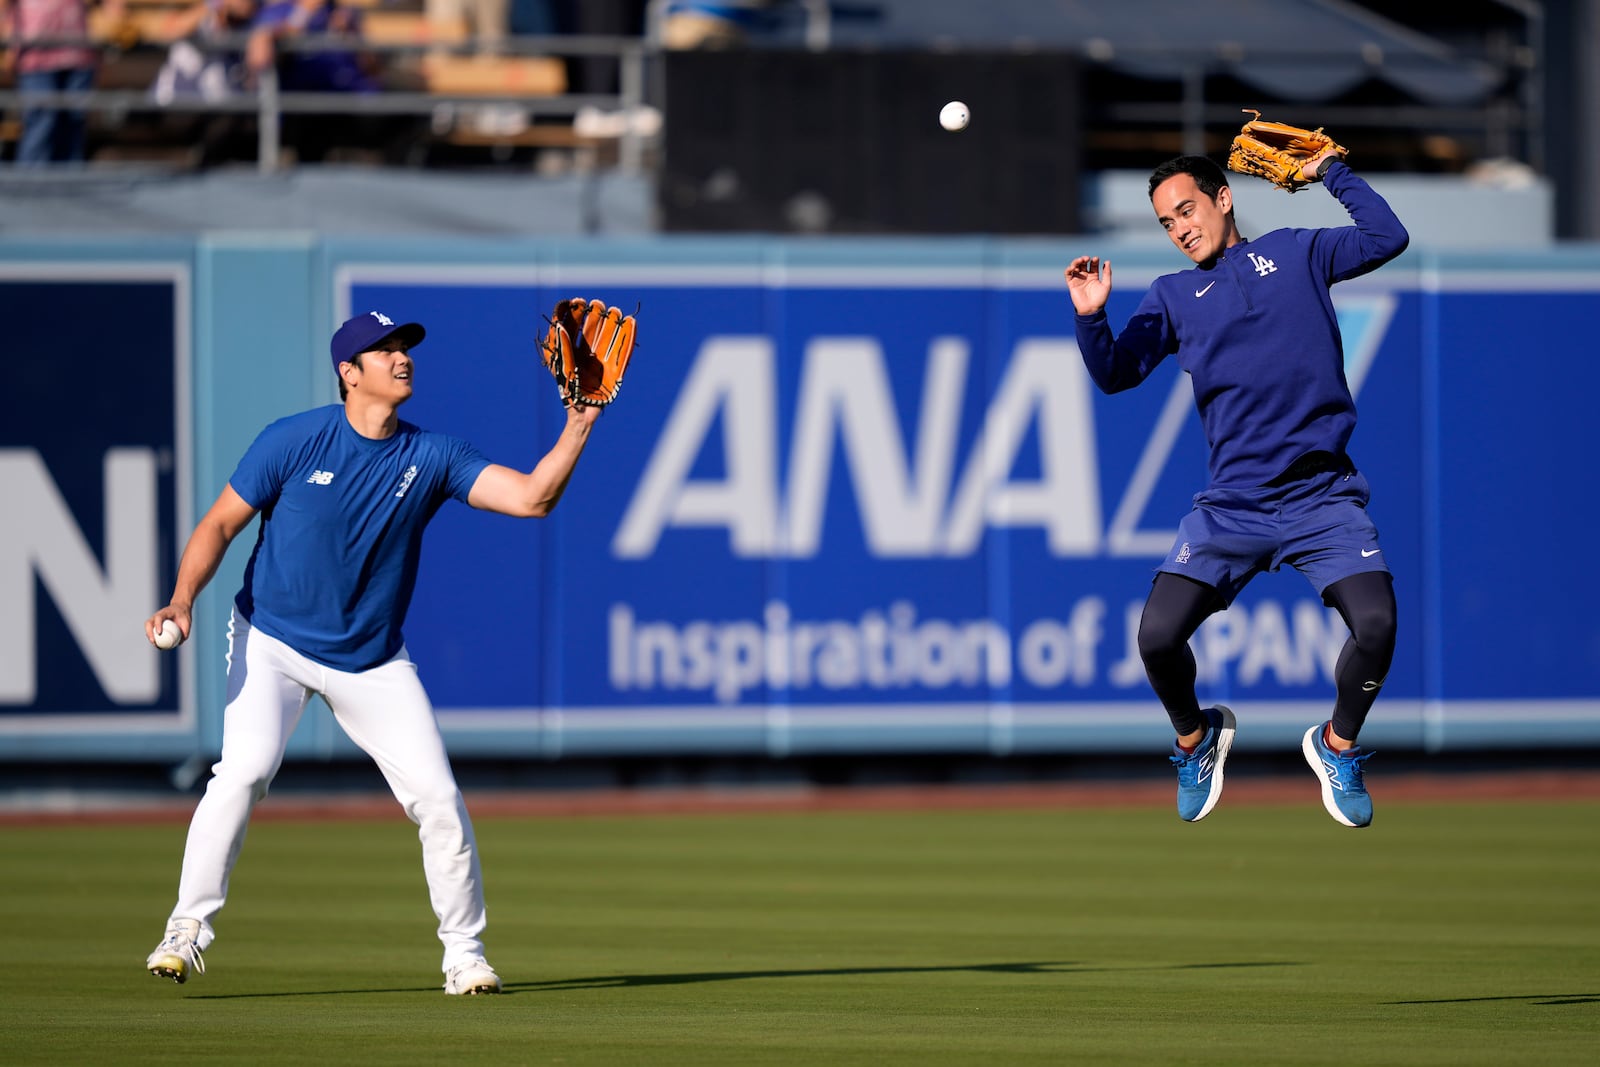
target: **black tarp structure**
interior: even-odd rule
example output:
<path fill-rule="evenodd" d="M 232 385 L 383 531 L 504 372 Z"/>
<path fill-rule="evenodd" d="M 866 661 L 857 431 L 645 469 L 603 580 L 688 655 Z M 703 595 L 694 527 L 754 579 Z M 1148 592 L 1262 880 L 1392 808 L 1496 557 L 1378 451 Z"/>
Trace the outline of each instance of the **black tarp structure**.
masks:
<path fill-rule="evenodd" d="M 1135 76 L 1180 79 L 1197 66 L 1228 73 L 1266 93 L 1292 100 L 1319 100 L 1336 96 L 1372 77 L 1427 103 L 1463 105 L 1480 101 L 1503 85 L 1507 74 L 1488 61 L 1462 54 L 1448 44 L 1342 0 L 1113 0 L 863 0 L 829 5 L 828 34 L 830 47 L 1006 49 L 1073 50 Z"/>

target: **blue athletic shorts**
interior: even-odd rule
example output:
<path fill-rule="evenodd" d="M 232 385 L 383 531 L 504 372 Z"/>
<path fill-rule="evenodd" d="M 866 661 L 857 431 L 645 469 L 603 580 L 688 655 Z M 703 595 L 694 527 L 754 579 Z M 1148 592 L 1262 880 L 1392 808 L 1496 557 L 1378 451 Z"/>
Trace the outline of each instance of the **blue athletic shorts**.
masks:
<path fill-rule="evenodd" d="M 1194 509 L 1181 521 L 1174 546 L 1157 570 L 1189 577 L 1215 588 L 1228 605 L 1255 575 L 1289 565 L 1302 573 L 1320 595 L 1333 583 L 1357 573 L 1388 572 L 1378 540 L 1378 532 L 1366 510 L 1370 486 L 1358 471 L 1326 471 L 1286 485 L 1256 488 L 1210 488 L 1194 497 Z"/>

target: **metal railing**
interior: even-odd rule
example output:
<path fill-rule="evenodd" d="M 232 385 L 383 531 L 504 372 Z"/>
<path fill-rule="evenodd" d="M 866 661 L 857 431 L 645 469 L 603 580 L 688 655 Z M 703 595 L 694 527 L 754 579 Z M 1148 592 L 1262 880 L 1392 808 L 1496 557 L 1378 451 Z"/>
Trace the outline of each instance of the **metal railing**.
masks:
<path fill-rule="evenodd" d="M 565 92 L 549 95 L 464 93 L 386 89 L 380 92 L 283 92 L 273 70 L 262 71 L 252 88 L 216 100 L 193 94 L 158 102 L 149 90 L 110 89 L 44 92 L 15 89 L 0 90 L 0 109 L 43 107 L 125 115 L 133 113 L 250 114 L 257 118 L 257 169 L 269 173 L 279 168 L 283 145 L 283 118 L 288 115 L 433 117 L 490 107 L 515 108 L 530 120 L 553 117 L 573 120 L 588 108 L 630 117 L 653 108 L 665 113 L 659 23 L 650 21 L 642 38 L 582 35 L 512 37 L 494 43 L 495 55 L 612 59 L 619 65 L 616 93 Z M 1545 160 L 1537 77 L 1525 78 L 1518 100 L 1500 99 L 1453 107 L 1420 104 L 1401 107 L 1317 107 L 1317 120 L 1328 125 L 1458 132 L 1481 137 L 1490 155 L 1516 159 L 1542 172 Z M 1237 109 L 1206 98 L 1207 79 L 1225 73 L 1250 58 L 1242 53 L 1215 54 L 1201 50 L 1176 48 L 1161 52 L 1189 60 L 1188 74 L 1179 81 L 1176 99 L 1165 101 L 1102 101 L 1098 120 L 1121 127 L 1156 126 L 1179 131 L 1188 151 L 1203 151 L 1206 133 L 1238 124 Z M 487 50 L 473 39 L 389 43 L 344 34 L 280 39 L 276 46 L 283 52 L 367 52 L 386 64 L 430 54 L 483 55 Z M 616 123 L 617 167 L 626 173 L 641 174 L 657 134 L 625 119 Z M 803 2 L 807 48 L 828 49 L 826 6 Z M 248 34 L 192 36 L 184 40 L 205 53 L 241 53 Z M 108 42 L 72 39 L 32 40 L 30 44 L 89 44 L 114 54 Z M 1086 46 L 1078 50 L 1089 69 L 1103 60 Z M 1537 55 L 1507 67 L 1537 68 Z M 171 42 L 149 42 L 139 47 L 165 49 Z M 659 19 L 660 4 L 649 5 L 651 20 Z M 1304 49 L 1307 61 L 1316 58 L 1315 49 Z"/>
<path fill-rule="evenodd" d="M 654 48 L 639 38 L 572 35 L 513 37 L 495 41 L 492 50 L 474 39 L 409 43 L 381 43 L 347 35 L 309 35 L 275 42 L 280 53 L 350 52 L 370 54 L 389 64 L 397 60 L 428 55 L 609 58 L 618 62 L 618 90 L 613 93 L 564 92 L 542 96 L 515 91 L 470 93 L 389 89 L 373 92 L 324 92 L 282 91 L 276 69 L 269 67 L 255 74 L 253 87 L 215 98 L 190 92 L 158 100 L 151 89 L 96 89 L 84 91 L 44 91 L 19 88 L 0 89 L 0 109 L 46 108 L 125 116 L 133 113 L 255 115 L 257 122 L 257 168 L 265 174 L 277 170 L 282 152 L 283 119 L 286 115 L 435 117 L 492 107 L 517 109 L 529 120 L 553 116 L 572 120 L 588 108 L 634 116 L 646 106 L 646 63 Z M 655 135 L 635 122 L 616 123 L 617 166 L 626 173 L 642 171 L 647 149 Z M 205 55 L 242 55 L 249 34 L 217 34 L 183 39 Z M 98 48 L 113 62 L 120 51 L 104 41 L 75 38 L 32 38 L 30 47 L 76 45 Z M 144 44 L 141 48 L 165 50 L 172 42 Z"/>

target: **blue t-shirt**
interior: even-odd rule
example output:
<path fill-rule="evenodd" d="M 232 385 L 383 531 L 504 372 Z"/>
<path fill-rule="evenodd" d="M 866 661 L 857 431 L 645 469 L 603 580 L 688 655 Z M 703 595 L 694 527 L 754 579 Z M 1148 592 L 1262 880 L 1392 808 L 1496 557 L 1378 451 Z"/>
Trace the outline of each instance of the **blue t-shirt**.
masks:
<path fill-rule="evenodd" d="M 228 484 L 261 514 L 260 532 L 235 603 L 243 619 L 316 661 L 347 672 L 365 670 L 389 660 L 403 645 L 402 627 L 414 589 L 425 527 L 448 498 L 466 501 L 474 483 L 490 461 L 471 444 L 400 421 L 396 434 L 384 440 L 365 439 L 349 424 L 342 405 L 334 404 L 275 421 L 261 432 L 241 460 Z"/>
<path fill-rule="evenodd" d="M 1308 452 L 1344 453 L 1356 423 L 1356 409 L 1345 378 L 1342 341 L 1330 292 L 1332 284 L 1368 273 L 1406 249 L 1409 235 L 1386 202 L 1342 162 L 1330 166 L 1322 182 L 1350 214 L 1355 225 L 1320 229 L 1282 229 L 1234 245 L 1211 263 L 1157 278 L 1121 333 L 1113 336 L 1104 311 L 1076 318 L 1076 336 L 1090 376 L 1103 391 L 1113 393 L 1140 384 L 1165 357 L 1175 353 L 1181 367 L 1192 376 L 1195 398 L 1210 450 L 1210 485 L 1250 487 L 1266 484 Z"/>

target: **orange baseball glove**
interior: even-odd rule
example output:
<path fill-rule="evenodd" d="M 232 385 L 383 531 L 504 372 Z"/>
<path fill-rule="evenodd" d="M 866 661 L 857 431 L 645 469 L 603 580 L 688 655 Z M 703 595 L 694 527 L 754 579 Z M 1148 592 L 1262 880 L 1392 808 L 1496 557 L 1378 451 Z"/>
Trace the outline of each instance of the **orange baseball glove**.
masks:
<path fill-rule="evenodd" d="M 548 321 L 548 329 L 541 347 L 543 362 L 556 380 L 564 404 L 604 407 L 615 400 L 635 344 L 636 320 L 597 299 L 573 298 L 559 301 Z"/>
<path fill-rule="evenodd" d="M 1312 130 L 1286 124 L 1261 120 L 1259 111 L 1243 109 L 1256 117 L 1243 126 L 1232 142 L 1227 167 L 1233 171 L 1263 177 L 1291 193 L 1310 183 L 1300 175 L 1302 168 L 1319 154 L 1329 149 L 1342 160 L 1349 151 L 1319 129 Z"/>

